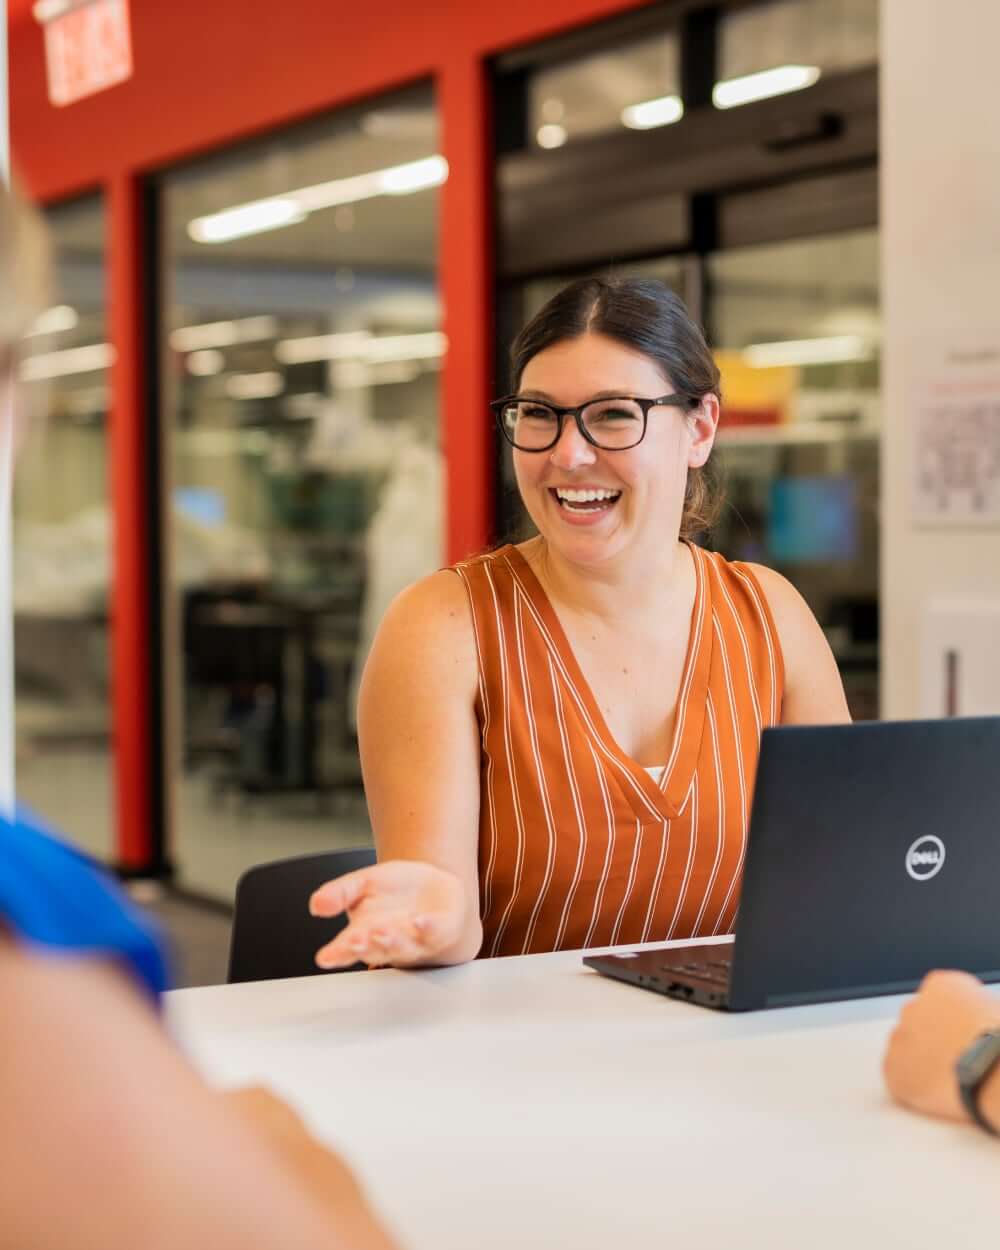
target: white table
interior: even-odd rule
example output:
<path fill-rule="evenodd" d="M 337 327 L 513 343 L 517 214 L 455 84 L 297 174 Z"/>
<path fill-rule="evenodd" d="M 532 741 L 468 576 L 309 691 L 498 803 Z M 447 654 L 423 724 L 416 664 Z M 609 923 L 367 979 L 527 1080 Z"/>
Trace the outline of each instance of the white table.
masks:
<path fill-rule="evenodd" d="M 883 1091 L 879 1062 L 901 999 L 876 999 L 731 1016 L 688 1005 L 603 978 L 582 966 L 577 951 L 413 973 L 383 971 L 179 991 L 167 996 L 167 1023 L 204 1074 L 220 1083 L 266 1082 L 298 1106 L 319 1135 L 348 1156 L 409 1250 L 506 1250 L 565 1247 L 575 1250 L 746 1250 L 986 1248 L 1000 1242 L 1000 1145 L 970 1128 L 922 1120 L 892 1106 Z"/>

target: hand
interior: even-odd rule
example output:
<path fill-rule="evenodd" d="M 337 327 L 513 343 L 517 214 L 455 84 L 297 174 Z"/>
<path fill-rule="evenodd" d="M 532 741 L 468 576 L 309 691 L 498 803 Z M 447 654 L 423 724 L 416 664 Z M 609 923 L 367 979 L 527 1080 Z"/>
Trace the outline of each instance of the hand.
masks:
<path fill-rule="evenodd" d="M 241 1116 L 314 1201 L 324 1208 L 339 1236 L 337 1243 L 353 1250 L 392 1250 L 395 1244 L 381 1227 L 368 1205 L 360 1185 L 342 1159 L 325 1147 L 311 1135 L 298 1114 L 287 1104 L 263 1087 L 249 1087 L 218 1095 Z"/>
<path fill-rule="evenodd" d="M 938 971 L 928 974 L 915 997 L 904 1007 L 898 1024 L 890 1039 L 883 1066 L 886 1082 L 893 1097 L 912 1109 L 939 1117 L 959 1119 L 967 1118 L 959 1093 L 955 1067 L 958 1058 L 980 1033 L 1000 1025 L 1000 1002 L 975 978 L 963 972 Z"/>
<path fill-rule="evenodd" d="M 466 918 L 466 900 L 462 881 L 452 873 L 421 861 L 392 860 L 345 875 L 323 885 L 310 898 L 310 911 L 314 916 L 329 917 L 348 912 L 349 924 L 338 936 L 317 952 L 316 963 L 323 968 L 347 967 L 361 959 L 370 966 L 407 966 L 434 961 L 461 939 Z"/>

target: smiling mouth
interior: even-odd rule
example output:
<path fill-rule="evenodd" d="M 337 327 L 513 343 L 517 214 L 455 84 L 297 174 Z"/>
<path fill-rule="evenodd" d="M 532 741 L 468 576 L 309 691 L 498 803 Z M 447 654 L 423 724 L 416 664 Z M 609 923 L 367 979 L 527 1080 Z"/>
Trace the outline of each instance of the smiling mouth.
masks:
<path fill-rule="evenodd" d="M 554 488 L 549 491 L 560 507 L 569 512 L 588 513 L 607 511 L 614 507 L 621 495 L 621 491 L 605 489 L 572 489 Z"/>

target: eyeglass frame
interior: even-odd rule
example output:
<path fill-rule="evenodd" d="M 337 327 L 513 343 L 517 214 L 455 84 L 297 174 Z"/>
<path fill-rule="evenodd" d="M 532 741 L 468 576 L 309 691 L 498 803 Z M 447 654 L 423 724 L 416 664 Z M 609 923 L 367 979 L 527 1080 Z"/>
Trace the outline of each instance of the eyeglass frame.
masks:
<path fill-rule="evenodd" d="M 654 398 L 625 395 L 600 396 L 575 407 L 555 405 L 547 401 L 515 394 L 490 401 L 489 406 L 506 441 L 515 449 L 530 454 L 550 451 L 558 444 L 563 432 L 566 417 L 572 416 L 580 434 L 589 444 L 602 451 L 618 451 L 631 450 L 643 441 L 648 427 L 648 416 L 651 409 L 657 406 L 669 406 L 681 408 L 694 408 L 701 401 L 675 391 L 666 395 Z M 596 441 L 583 425 L 581 411 L 597 403 L 613 402 L 617 400 L 626 400 L 637 404 L 642 412 L 643 421 L 641 433 L 636 441 L 624 447 L 613 448 L 604 446 Z M 555 436 L 550 444 L 535 448 L 526 448 L 516 444 L 506 428 L 503 417 L 503 408 L 515 401 L 533 402 L 555 413 L 558 420 Z"/>

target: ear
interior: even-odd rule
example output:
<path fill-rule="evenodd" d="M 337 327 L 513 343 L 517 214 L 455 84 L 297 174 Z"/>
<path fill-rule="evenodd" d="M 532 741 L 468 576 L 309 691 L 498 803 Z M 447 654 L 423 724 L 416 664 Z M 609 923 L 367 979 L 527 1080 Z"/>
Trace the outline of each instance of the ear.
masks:
<path fill-rule="evenodd" d="M 689 468 L 700 468 L 706 463 L 713 447 L 720 417 L 720 407 L 718 398 L 712 394 L 706 394 L 697 407 L 688 413 L 687 422 L 690 441 L 687 463 Z"/>

